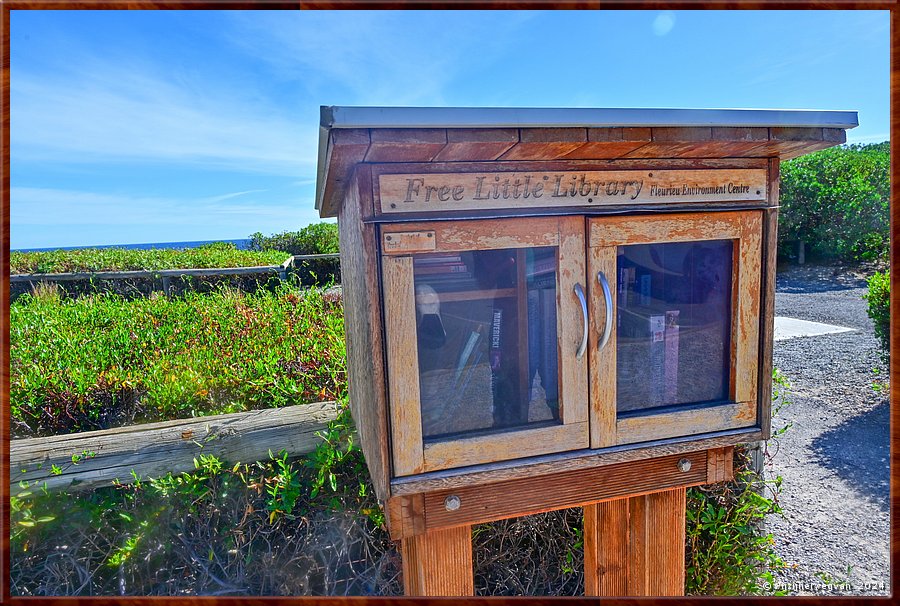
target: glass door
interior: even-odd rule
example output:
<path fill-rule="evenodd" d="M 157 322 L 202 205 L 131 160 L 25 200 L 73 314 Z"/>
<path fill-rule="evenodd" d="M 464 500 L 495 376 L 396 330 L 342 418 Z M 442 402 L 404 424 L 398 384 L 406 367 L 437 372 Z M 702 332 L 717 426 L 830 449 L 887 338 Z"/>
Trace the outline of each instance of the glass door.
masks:
<path fill-rule="evenodd" d="M 757 424 L 757 372 L 761 212 L 755 211 L 702 214 L 682 214 L 595 219 L 590 221 L 589 282 L 592 317 L 591 372 L 592 380 L 592 448 L 634 443 L 751 426 Z"/>
<path fill-rule="evenodd" d="M 539 218 L 510 220 L 409 224 L 382 227 L 382 262 L 394 467 L 397 476 L 588 447 L 586 309 L 584 294 L 584 218 Z"/>

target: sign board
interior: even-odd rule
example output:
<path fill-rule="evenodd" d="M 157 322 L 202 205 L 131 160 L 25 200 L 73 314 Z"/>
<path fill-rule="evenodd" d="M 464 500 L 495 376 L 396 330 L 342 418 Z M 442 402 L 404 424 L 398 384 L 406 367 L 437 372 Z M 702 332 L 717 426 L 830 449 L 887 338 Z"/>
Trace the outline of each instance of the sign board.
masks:
<path fill-rule="evenodd" d="M 395 213 L 567 206 L 594 206 L 628 204 L 654 204 L 698 202 L 763 201 L 767 198 L 766 171 L 762 169 L 699 169 L 693 170 L 541 171 L 410 174 L 381 174 L 378 178 L 382 213 Z"/>

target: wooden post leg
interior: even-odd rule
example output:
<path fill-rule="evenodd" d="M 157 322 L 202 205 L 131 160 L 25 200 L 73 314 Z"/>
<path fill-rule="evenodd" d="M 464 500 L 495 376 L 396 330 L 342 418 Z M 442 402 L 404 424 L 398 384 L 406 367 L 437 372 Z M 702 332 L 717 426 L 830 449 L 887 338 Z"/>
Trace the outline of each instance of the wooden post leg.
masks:
<path fill-rule="evenodd" d="M 590 596 L 681 596 L 684 590 L 684 568 L 686 488 L 677 488 L 647 495 L 603 502 L 584 507 L 585 593 Z"/>
<path fill-rule="evenodd" d="M 401 546 L 404 591 L 407 596 L 472 596 L 474 591 L 471 525 L 432 531 L 402 539 Z"/>

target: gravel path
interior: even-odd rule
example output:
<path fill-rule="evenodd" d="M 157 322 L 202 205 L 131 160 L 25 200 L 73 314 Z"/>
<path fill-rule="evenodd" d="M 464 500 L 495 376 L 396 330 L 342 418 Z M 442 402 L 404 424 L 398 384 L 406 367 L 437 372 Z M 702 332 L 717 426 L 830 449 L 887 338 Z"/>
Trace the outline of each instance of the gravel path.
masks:
<path fill-rule="evenodd" d="M 867 291 L 863 275 L 828 267 L 803 266 L 780 271 L 777 280 L 776 315 L 855 328 L 854 332 L 778 341 L 774 346 L 774 364 L 791 381 L 791 404 L 780 411 L 773 421 L 773 430 L 790 423 L 790 428 L 774 443 L 769 443 L 769 454 L 776 453 L 766 464 L 766 478 L 783 477 L 782 506 L 785 518 L 770 516 L 766 528 L 774 534 L 777 552 L 791 567 L 779 578 L 791 595 L 889 595 L 889 421 L 887 392 L 873 389 L 873 381 L 887 381 L 887 364 L 881 358 L 862 295 Z"/>

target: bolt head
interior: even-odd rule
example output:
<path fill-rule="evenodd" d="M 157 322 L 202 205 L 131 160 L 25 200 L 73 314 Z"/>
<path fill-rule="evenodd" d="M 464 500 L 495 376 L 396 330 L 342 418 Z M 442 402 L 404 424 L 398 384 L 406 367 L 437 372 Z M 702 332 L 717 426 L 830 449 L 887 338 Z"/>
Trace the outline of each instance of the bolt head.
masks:
<path fill-rule="evenodd" d="M 446 498 L 444 503 L 446 511 L 454 511 L 459 509 L 461 505 L 461 501 L 459 497 L 455 495 L 451 495 Z"/>
<path fill-rule="evenodd" d="M 686 458 L 683 458 L 678 461 L 678 467 L 682 472 L 686 472 L 690 470 L 692 466 L 692 464 L 690 460 Z"/>

